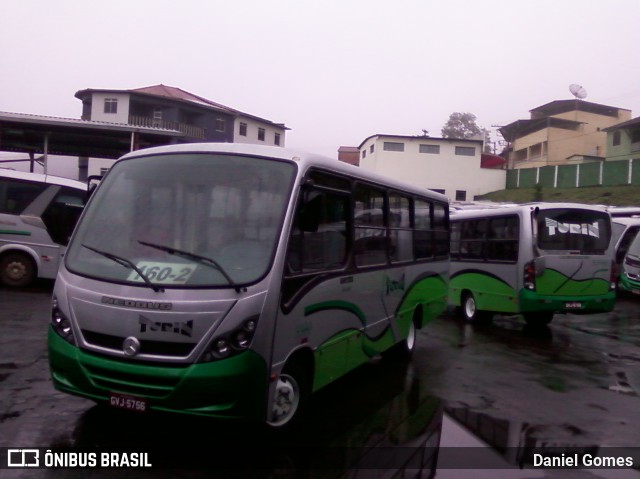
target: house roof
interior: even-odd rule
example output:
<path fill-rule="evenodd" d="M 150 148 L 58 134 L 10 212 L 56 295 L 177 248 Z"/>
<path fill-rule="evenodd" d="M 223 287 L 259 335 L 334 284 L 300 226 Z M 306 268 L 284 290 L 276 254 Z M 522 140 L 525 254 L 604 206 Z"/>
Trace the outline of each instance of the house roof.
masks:
<path fill-rule="evenodd" d="M 478 143 L 483 144 L 483 140 L 479 139 L 467 139 L 445 138 L 432 137 L 420 135 L 418 136 L 403 135 L 385 134 L 375 134 L 371 135 L 363 140 L 357 148 L 360 148 L 369 140 L 376 137 L 380 137 L 400 139 L 415 140 L 438 142 L 461 142 Z"/>
<path fill-rule="evenodd" d="M 636 117 L 636 118 L 617 124 L 607 128 L 602 129 L 602 131 L 607 132 L 623 129 L 631 127 L 640 127 L 640 117 Z"/>
<path fill-rule="evenodd" d="M 290 129 L 282 123 L 278 123 L 250 114 L 235 109 L 207 99 L 176 87 L 160 84 L 140 88 L 125 90 L 101 89 L 87 89 L 76 92 L 75 97 L 81 99 L 88 94 L 99 92 L 132 93 L 162 97 L 180 101 L 194 103 L 208 108 L 227 113 L 236 117 L 241 116 L 253 119 L 261 122 L 270 124 L 286 130 Z"/>
<path fill-rule="evenodd" d="M 503 168 L 506 163 L 506 159 L 501 156 L 492 154 L 482 153 L 481 156 L 481 168 Z"/>
<path fill-rule="evenodd" d="M 531 118 L 535 119 L 543 117 L 552 116 L 571 111 L 581 111 L 593 113 L 606 116 L 618 117 L 618 112 L 626 109 L 586 101 L 577 99 L 559 100 L 553 101 L 530 110 Z"/>
<path fill-rule="evenodd" d="M 511 142 L 515 139 L 548 128 L 574 129 L 578 127 L 582 122 L 552 117 L 542 117 L 540 118 L 525 120 L 517 120 L 507 125 L 503 126 L 498 129 L 501 134 L 506 141 Z"/>

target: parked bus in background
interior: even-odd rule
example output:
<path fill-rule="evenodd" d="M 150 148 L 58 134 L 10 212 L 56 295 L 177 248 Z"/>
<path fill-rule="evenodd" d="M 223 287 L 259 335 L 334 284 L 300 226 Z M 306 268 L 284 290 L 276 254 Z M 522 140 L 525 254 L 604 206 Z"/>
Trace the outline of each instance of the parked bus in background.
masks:
<path fill-rule="evenodd" d="M 49 359 L 55 388 L 124 409 L 170 411 L 207 416 L 258 420 L 276 428 L 287 426 L 297 417 L 308 395 L 381 353 L 396 351 L 411 354 L 419 330 L 446 308 L 449 243 L 448 200 L 442 195 L 391 180 L 341 162 L 275 147 L 231 144 L 190 144 L 147 149 L 126 155 L 109 170 L 87 204 L 55 284 L 49 337 Z"/>
<path fill-rule="evenodd" d="M 451 252 L 449 298 L 451 305 L 459 307 L 467 320 L 488 319 L 495 313 L 522 314 L 527 323 L 534 325 L 547 325 L 556 313 L 589 313 L 612 311 L 615 300 L 615 284 L 611 235 L 611 218 L 604 208 L 568 203 L 539 203 L 496 208 L 460 211 L 451 216 Z"/>
<path fill-rule="evenodd" d="M 612 241 L 614 245 L 614 255 L 616 266 L 616 277 L 619 278 L 619 276 L 622 271 L 623 262 L 630 246 L 640 230 L 640 216 L 620 217 L 612 217 Z"/>
<path fill-rule="evenodd" d="M 87 194 L 87 185 L 74 180 L 46 175 L 22 172 L 6 169 L 0 169 L 0 284 L 11 287 L 22 287 L 28 285 L 37 278 L 52 279 L 56 277 L 57 271 L 72 232 L 84 205 Z"/>
<path fill-rule="evenodd" d="M 622 262 L 618 285 L 620 291 L 633 293 L 635 295 L 640 295 L 640 235 L 636 235 L 634 239 L 629 246 Z"/>

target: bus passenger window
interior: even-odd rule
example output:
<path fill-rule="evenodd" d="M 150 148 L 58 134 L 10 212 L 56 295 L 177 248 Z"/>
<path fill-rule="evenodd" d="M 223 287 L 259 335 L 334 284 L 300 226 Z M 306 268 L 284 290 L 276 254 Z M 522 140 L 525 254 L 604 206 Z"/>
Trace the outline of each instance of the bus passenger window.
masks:
<path fill-rule="evenodd" d="M 295 216 L 293 228 L 289 241 L 287 260 L 288 267 L 291 273 L 305 273 L 340 268 L 346 263 L 346 214 L 348 210 L 348 200 L 347 196 L 315 191 L 309 191 L 300 203 Z"/>
<path fill-rule="evenodd" d="M 385 203 L 384 192 L 370 187 L 358 186 L 355 192 L 354 223 L 355 227 L 354 252 L 356 267 L 386 264 L 390 248 L 390 243 L 385 224 Z"/>

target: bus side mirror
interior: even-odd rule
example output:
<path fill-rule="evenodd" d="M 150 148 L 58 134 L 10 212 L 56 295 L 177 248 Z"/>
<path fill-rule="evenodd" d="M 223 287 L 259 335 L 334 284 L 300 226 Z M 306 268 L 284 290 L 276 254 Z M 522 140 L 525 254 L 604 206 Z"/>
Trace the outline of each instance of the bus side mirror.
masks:
<path fill-rule="evenodd" d="M 87 178 L 87 200 L 91 197 L 94 191 L 103 177 L 102 175 L 92 175 Z"/>

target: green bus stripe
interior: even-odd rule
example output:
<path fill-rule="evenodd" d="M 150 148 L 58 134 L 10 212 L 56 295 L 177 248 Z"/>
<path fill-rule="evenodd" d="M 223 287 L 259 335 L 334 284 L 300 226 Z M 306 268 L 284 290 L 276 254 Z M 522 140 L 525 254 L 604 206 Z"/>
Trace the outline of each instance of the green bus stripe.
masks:
<path fill-rule="evenodd" d="M 23 236 L 30 236 L 31 234 L 31 232 L 30 231 L 10 230 L 0 230 L 0 234 L 18 235 Z"/>
<path fill-rule="evenodd" d="M 352 303 L 338 300 L 339 301 L 329 301 L 318 303 L 305 307 L 304 314 L 306 316 L 322 311 L 334 309 L 345 310 L 357 316 L 363 325 L 366 323 L 366 317 L 363 311 L 356 305 Z"/>

